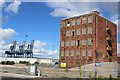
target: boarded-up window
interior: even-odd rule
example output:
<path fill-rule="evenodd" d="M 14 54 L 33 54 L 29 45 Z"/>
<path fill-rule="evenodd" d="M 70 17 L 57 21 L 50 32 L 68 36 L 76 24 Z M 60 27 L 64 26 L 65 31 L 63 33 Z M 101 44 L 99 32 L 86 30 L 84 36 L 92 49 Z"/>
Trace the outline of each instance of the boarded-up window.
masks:
<path fill-rule="evenodd" d="M 76 55 L 80 55 L 80 50 L 76 50 Z"/>

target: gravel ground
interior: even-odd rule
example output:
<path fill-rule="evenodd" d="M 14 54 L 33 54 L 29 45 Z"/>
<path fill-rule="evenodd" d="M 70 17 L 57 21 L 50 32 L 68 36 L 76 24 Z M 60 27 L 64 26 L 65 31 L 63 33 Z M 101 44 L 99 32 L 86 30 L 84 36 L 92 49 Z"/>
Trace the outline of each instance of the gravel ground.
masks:
<path fill-rule="evenodd" d="M 12 65 L 6 65 L 6 68 L 5 65 L 0 65 L 0 72 L 1 76 L 6 77 L 10 77 L 25 78 L 31 78 L 29 77 L 34 78 L 61 78 L 65 77 L 74 78 L 80 78 L 80 75 L 79 68 L 77 67 L 69 69 L 68 68 L 68 72 L 65 71 L 65 69 L 57 68 L 51 68 L 43 67 L 39 66 L 38 69 L 41 73 L 41 76 L 32 76 L 28 75 L 29 70 L 28 66 L 18 64 L 14 65 L 10 66 Z M 116 63 L 104 63 L 100 66 L 102 67 L 95 67 L 94 64 L 86 65 L 85 66 L 86 70 L 85 68 L 85 77 L 88 78 L 89 78 L 90 74 L 92 78 L 93 76 L 94 78 L 95 72 L 95 70 L 97 70 L 97 74 L 98 78 L 100 76 L 105 77 L 109 77 L 110 74 L 112 74 L 112 77 L 116 77 L 117 76 L 118 66 Z M 83 78 L 84 74 L 84 66 L 82 66 L 82 75 L 81 75 Z M 3 71 L 6 70 L 6 72 Z"/>

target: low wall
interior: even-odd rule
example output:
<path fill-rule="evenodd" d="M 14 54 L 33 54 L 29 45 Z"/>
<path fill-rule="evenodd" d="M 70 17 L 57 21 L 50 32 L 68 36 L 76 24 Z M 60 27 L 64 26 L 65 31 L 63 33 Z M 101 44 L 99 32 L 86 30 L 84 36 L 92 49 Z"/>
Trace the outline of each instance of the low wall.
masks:
<path fill-rule="evenodd" d="M 37 61 L 37 58 L 0 58 L 0 62 L 3 61 L 14 61 L 15 63 L 19 63 L 21 61 L 27 61 L 31 63 L 33 63 Z"/>
<path fill-rule="evenodd" d="M 4 57 L 0 58 L 0 62 L 3 61 L 14 61 L 15 63 L 19 63 L 21 61 L 27 61 L 31 63 L 33 63 L 37 61 L 40 63 L 52 63 L 52 60 L 50 59 L 45 59 L 33 58 L 2 58 Z"/>

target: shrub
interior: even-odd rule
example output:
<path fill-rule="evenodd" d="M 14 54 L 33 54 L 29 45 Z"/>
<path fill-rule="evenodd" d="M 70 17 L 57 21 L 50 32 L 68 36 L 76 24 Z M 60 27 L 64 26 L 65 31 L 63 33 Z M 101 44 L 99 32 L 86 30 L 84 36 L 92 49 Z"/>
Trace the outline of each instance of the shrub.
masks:
<path fill-rule="evenodd" d="M 19 61 L 19 64 L 26 64 L 27 67 L 30 63 L 27 61 Z"/>
<path fill-rule="evenodd" d="M 120 74 L 119 72 L 117 78 L 120 79 Z"/>
<path fill-rule="evenodd" d="M 109 80 L 112 80 L 112 75 L 109 75 Z"/>
<path fill-rule="evenodd" d="M 1 61 L 2 65 L 6 65 L 4 64 L 9 65 L 14 65 L 16 63 L 13 61 L 2 61 L 2 63 Z"/>
<path fill-rule="evenodd" d="M 34 62 L 35 65 L 39 65 L 39 62 Z"/>

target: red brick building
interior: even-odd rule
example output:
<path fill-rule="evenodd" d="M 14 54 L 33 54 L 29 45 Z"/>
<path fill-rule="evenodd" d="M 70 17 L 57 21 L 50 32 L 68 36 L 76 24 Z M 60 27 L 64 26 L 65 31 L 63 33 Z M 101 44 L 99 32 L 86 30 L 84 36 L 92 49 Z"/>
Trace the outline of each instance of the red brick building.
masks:
<path fill-rule="evenodd" d="M 60 63 L 66 63 L 67 67 L 71 67 L 78 66 L 78 63 L 85 64 L 83 63 L 87 64 L 97 62 L 105 62 L 110 61 L 112 62 L 117 61 L 117 25 L 108 20 L 101 16 L 100 17 L 100 13 L 98 11 L 94 11 L 87 14 L 85 14 L 78 16 L 72 17 L 65 19 L 61 20 L 60 38 L 60 50 L 59 59 Z"/>

